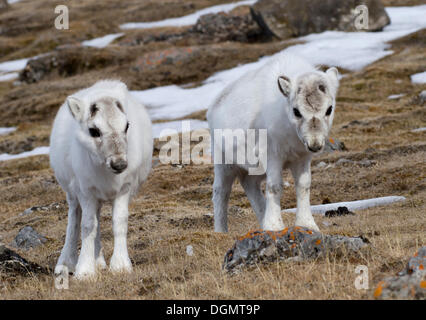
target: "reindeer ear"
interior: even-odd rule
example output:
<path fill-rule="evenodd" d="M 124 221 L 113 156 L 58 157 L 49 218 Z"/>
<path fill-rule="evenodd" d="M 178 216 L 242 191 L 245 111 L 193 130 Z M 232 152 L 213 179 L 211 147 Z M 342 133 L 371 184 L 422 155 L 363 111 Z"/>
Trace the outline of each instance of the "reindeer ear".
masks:
<path fill-rule="evenodd" d="M 83 102 L 79 99 L 71 96 L 67 98 L 66 102 L 70 111 L 72 115 L 76 120 L 80 122 L 83 120 L 84 110 L 84 106 Z"/>
<path fill-rule="evenodd" d="M 280 76 L 278 79 L 278 86 L 280 90 L 285 97 L 289 98 L 291 90 L 291 84 L 290 79 L 284 76 Z"/>
<path fill-rule="evenodd" d="M 332 67 L 328 69 L 327 69 L 326 73 L 328 76 L 332 85 L 333 85 L 333 92 L 337 92 L 336 91 L 339 85 L 339 80 L 338 75 L 339 77 L 339 73 L 337 69 L 338 68 Z"/>

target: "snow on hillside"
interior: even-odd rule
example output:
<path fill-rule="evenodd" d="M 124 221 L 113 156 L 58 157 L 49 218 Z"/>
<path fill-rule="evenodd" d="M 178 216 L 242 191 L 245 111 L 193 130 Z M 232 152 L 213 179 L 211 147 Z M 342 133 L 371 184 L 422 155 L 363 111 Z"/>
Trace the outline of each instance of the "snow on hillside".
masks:
<path fill-rule="evenodd" d="M 0 135 L 5 135 L 10 133 L 17 130 L 16 129 L 15 127 L 10 127 L 4 128 L 6 127 L 0 127 Z"/>
<path fill-rule="evenodd" d="M 18 154 L 12 154 L 3 153 L 5 154 L 0 154 L 0 161 L 10 160 L 23 158 L 32 156 L 49 154 L 49 147 L 45 146 L 41 147 L 38 147 L 30 151 L 25 152 Z"/>
<path fill-rule="evenodd" d="M 104 37 L 95 38 L 91 40 L 87 40 L 82 42 L 81 44 L 84 46 L 94 47 L 99 48 L 103 48 L 107 46 L 111 43 L 116 39 L 121 37 L 125 34 L 123 33 L 118 33 L 116 34 L 111 34 L 103 36 Z"/>
<path fill-rule="evenodd" d="M 426 83 L 426 70 L 425 72 L 419 73 L 412 75 L 411 74 L 411 79 L 412 83 L 417 84 L 422 84 Z"/>

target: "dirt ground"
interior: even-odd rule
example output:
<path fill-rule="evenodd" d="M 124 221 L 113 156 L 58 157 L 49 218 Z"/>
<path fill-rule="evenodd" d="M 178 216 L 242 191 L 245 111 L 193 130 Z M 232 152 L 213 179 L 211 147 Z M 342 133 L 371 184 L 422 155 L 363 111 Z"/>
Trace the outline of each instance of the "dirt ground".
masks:
<path fill-rule="evenodd" d="M 391 43 L 392 54 L 357 72 L 345 74 L 340 86 L 334 123 L 331 136 L 342 140 L 348 150 L 316 156 L 312 164 L 311 204 L 346 201 L 393 195 L 405 196 L 408 200 L 389 206 L 357 211 L 355 215 L 329 218 L 314 216 L 322 232 L 329 234 L 363 235 L 371 242 L 372 254 L 361 259 L 329 258 L 308 262 L 263 264 L 232 277 L 222 271 L 223 257 L 237 237 L 259 227 L 248 200 L 239 184 L 234 185 L 230 203 L 229 234 L 213 233 L 211 192 L 213 179 L 212 165 L 156 166 L 130 207 L 128 246 L 134 269 L 134 273 L 114 275 L 102 270 L 95 282 L 80 282 L 71 278 L 69 290 L 55 290 L 53 275 L 18 275 L 0 274 L 0 299 L 372 299 L 374 286 L 381 280 L 402 270 L 410 256 L 426 243 L 426 151 L 425 132 L 410 132 L 426 125 L 426 109 L 418 97 L 426 85 L 412 85 L 409 75 L 424 71 L 426 66 L 426 31 L 422 30 Z M 215 72 L 251 61 L 285 48 L 290 43 L 271 41 L 252 43 L 227 42 L 210 44 L 157 42 L 129 47 L 116 43 L 96 53 L 93 49 L 84 49 L 87 55 L 122 57 L 121 64 L 107 63 L 89 70 L 83 69 L 72 75 L 52 74 L 38 82 L 16 86 L 11 82 L 0 82 L 0 126 L 17 126 L 18 130 L 6 136 L 0 136 L 0 152 L 17 153 L 48 144 L 52 120 L 58 108 L 68 94 L 92 83 L 105 75 L 122 77 L 132 90 L 170 84 L 198 83 Z M 0 15 L 0 62 L 47 52 L 64 43 L 75 42 L 116 32 L 120 23 L 132 21 L 155 20 L 186 14 L 203 7 L 231 1 L 127 1 L 130 5 L 125 6 L 117 1 L 103 1 L 101 10 L 96 10 L 95 1 L 68 1 L 75 10 L 69 33 L 60 33 L 49 26 L 55 1 L 23 1 Z M 64 243 L 67 220 L 67 207 L 64 193 L 56 182 L 47 155 L 0 162 L 0 241 L 9 245 L 22 227 L 29 225 L 47 238 L 45 245 L 27 251 L 16 250 L 28 260 L 53 269 Z M 170 47 L 185 47 L 189 45 L 200 48 L 197 63 L 191 60 L 166 72 L 163 65 L 151 72 L 128 72 L 140 55 Z M 102 212 L 101 225 L 105 259 L 109 261 L 113 246 L 110 205 L 105 205 Z M 281 203 L 284 209 L 296 206 L 293 182 L 289 172 L 283 172 L 283 179 L 291 184 L 285 188 Z M 369 272 L 369 290 L 355 290 L 356 266 L 360 264 L 367 265 Z M 36 212 L 23 216 L 18 215 L 29 207 L 60 203 L 57 209 Z M 373 165 L 365 166 L 348 163 L 336 165 L 339 158 L 359 161 L 365 159 L 373 160 Z M 413 5 L 422 2 L 386 0 L 385 5 Z M 286 226 L 292 225 L 295 218 L 293 214 L 282 214 Z M 186 254 L 186 245 L 193 245 L 193 257 Z M 391 100 L 387 96 L 404 93 L 403 97 Z M 205 112 L 194 115 L 205 120 Z M 325 167 L 316 166 L 321 161 L 327 163 Z"/>

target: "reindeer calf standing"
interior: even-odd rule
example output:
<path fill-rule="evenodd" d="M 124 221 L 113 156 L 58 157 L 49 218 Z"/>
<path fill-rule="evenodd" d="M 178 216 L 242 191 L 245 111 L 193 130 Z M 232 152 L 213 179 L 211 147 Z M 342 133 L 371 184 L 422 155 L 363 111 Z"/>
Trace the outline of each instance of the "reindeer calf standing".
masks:
<path fill-rule="evenodd" d="M 333 121 L 338 83 L 338 70 L 332 67 L 323 73 L 303 59 L 286 53 L 281 53 L 272 58 L 269 62 L 257 70 L 249 72 L 225 89 L 209 109 L 207 115 L 212 138 L 212 149 L 214 153 L 216 144 L 221 144 L 226 137 L 216 140 L 214 133 L 215 129 L 228 130 L 267 129 L 267 147 L 257 144 L 257 150 L 266 150 L 266 160 L 263 164 L 266 173 L 258 175 L 248 175 L 248 164 L 235 162 L 225 164 L 215 163 L 214 170 L 213 198 L 214 208 L 215 232 L 227 232 L 227 208 L 233 181 L 238 177 L 258 218 L 261 228 L 275 231 L 283 229 L 280 201 L 283 189 L 282 176 L 282 168 L 289 168 L 294 176 L 297 199 L 296 225 L 319 230 L 312 216 L 310 208 L 310 188 L 311 178 L 310 165 L 312 156 L 323 149 Z M 266 179 L 265 196 L 261 190 L 261 182 Z M 234 151 L 241 146 L 234 145 Z M 225 154 L 220 156 L 227 158 Z"/>
<path fill-rule="evenodd" d="M 127 249 L 128 206 L 131 196 L 136 194 L 141 184 L 146 180 L 151 168 L 152 144 L 151 122 L 145 108 L 130 95 L 125 84 L 119 81 L 105 80 L 69 96 L 59 110 L 54 122 L 51 137 L 50 162 L 59 183 L 65 191 L 69 207 L 67 232 L 64 246 L 55 269 L 56 274 L 67 272 L 74 273 L 77 278 L 81 278 L 95 275 L 96 267 L 105 268 L 106 264 L 101 250 L 100 227 L 99 221 L 102 202 L 112 201 L 113 205 L 112 215 L 114 239 L 114 249 L 110 264 L 111 271 L 126 271 L 131 272 L 132 268 Z M 81 253 L 78 257 L 77 246 L 81 223 Z"/>

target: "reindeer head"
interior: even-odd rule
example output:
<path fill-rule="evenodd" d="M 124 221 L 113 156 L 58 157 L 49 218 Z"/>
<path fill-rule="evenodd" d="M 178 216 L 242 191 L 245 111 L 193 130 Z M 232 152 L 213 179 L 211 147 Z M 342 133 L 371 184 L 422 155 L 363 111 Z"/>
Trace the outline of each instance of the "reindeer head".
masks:
<path fill-rule="evenodd" d="M 81 130 L 77 134 L 78 140 L 89 152 L 93 161 L 95 161 L 99 164 L 104 165 L 114 173 L 119 174 L 127 168 L 127 132 L 129 128 L 129 124 L 126 113 L 126 101 L 120 101 L 119 99 L 103 95 L 96 95 L 96 98 L 88 99 L 89 98 L 81 99 L 72 96 L 67 98 L 67 104 L 74 118 L 78 121 Z"/>
<path fill-rule="evenodd" d="M 334 118 L 335 102 L 338 86 L 338 73 L 337 69 L 333 67 L 324 72 L 313 72 L 305 74 L 296 79 L 295 83 L 292 83 L 289 78 L 282 76 L 278 78 L 278 85 L 280 90 L 289 101 L 290 110 L 288 110 L 290 122 L 294 125 L 298 136 L 301 141 L 309 151 L 314 153 L 322 150 L 329 133 Z"/>

